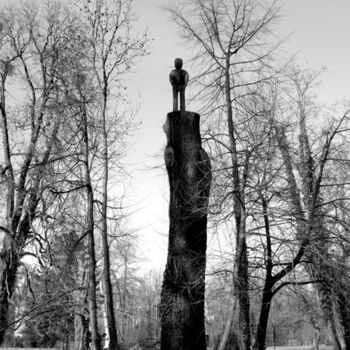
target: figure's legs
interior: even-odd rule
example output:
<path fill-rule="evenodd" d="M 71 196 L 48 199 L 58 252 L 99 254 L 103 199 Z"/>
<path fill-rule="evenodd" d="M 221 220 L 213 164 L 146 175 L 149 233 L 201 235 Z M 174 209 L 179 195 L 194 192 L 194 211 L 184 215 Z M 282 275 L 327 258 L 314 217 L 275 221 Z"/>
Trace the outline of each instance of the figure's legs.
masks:
<path fill-rule="evenodd" d="M 177 90 L 173 87 L 173 111 L 178 111 L 178 94 Z"/>
<path fill-rule="evenodd" d="M 180 111 L 185 111 L 185 89 L 183 88 L 181 88 L 179 94 L 180 92 Z"/>

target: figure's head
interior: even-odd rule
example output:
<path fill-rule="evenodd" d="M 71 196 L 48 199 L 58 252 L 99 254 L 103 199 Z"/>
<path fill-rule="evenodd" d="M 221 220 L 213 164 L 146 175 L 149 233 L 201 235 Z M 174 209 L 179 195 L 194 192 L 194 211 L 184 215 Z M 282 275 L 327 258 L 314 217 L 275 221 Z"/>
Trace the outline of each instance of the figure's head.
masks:
<path fill-rule="evenodd" d="M 180 58 L 176 58 L 174 62 L 175 68 L 177 69 L 181 69 L 183 65 L 183 60 Z"/>

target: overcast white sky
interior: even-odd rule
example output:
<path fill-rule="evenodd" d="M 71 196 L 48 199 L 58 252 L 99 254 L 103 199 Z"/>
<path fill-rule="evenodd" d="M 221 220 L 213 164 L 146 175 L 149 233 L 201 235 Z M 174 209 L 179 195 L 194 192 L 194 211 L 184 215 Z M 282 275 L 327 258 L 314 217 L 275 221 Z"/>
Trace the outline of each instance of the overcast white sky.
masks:
<path fill-rule="evenodd" d="M 133 162 L 138 162 L 137 171 L 133 171 L 135 192 L 138 193 L 138 199 L 144 199 L 141 205 L 142 209 L 132 218 L 132 222 L 142 227 L 139 232 L 142 247 L 146 256 L 149 260 L 150 266 L 155 266 L 162 270 L 164 268 L 167 245 L 166 237 L 168 230 L 168 204 L 166 197 L 168 186 L 166 174 L 164 169 L 152 169 L 152 166 L 162 165 L 162 157 L 155 157 L 162 154 L 165 143 L 165 137 L 162 128 L 166 115 L 171 109 L 171 93 L 168 75 L 173 66 L 174 57 L 186 58 L 191 54 L 179 38 L 175 26 L 160 8 L 167 1 L 157 0 L 134 0 L 134 8 L 139 18 L 137 28 L 141 29 L 147 27 L 154 39 L 152 53 L 142 61 L 136 74 L 131 78 L 130 87 L 131 92 L 139 91 L 140 97 L 140 108 L 139 117 L 142 122 L 134 152 L 131 158 Z M 279 26 L 280 36 L 286 36 L 292 34 L 284 46 L 291 53 L 298 53 L 299 62 L 315 68 L 326 66 L 329 72 L 324 75 L 323 83 L 320 92 L 320 97 L 327 103 L 350 97 L 350 23 L 349 19 L 350 9 L 350 0 L 345 0 L 281 0 L 283 17 Z M 183 66 L 186 70 L 186 59 Z"/>

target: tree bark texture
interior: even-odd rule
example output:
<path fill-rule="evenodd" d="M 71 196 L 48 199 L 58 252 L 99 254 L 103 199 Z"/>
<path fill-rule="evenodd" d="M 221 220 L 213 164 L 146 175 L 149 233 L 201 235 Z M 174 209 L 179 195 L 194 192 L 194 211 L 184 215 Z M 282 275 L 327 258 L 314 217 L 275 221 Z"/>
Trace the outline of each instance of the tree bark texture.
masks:
<path fill-rule="evenodd" d="M 214 349 L 218 350 L 225 350 L 227 347 L 230 336 L 232 333 L 231 329 L 232 329 L 233 322 L 235 310 L 235 306 L 231 307 L 231 308 L 229 316 L 226 322 L 224 330 L 221 336 L 221 338 L 219 344 L 217 348 Z"/>
<path fill-rule="evenodd" d="M 206 243 L 207 211 L 211 178 L 211 170 L 210 163 L 207 153 L 202 149 L 199 125 L 200 115 L 190 112 L 173 112 L 168 114 L 164 128 L 167 138 L 167 143 L 164 156 L 170 184 L 170 202 L 169 215 L 170 221 L 168 255 L 162 288 L 160 309 L 161 323 L 161 350 L 197 350 L 206 349 L 204 315 L 205 270 L 206 256 Z"/>
<path fill-rule="evenodd" d="M 4 342 L 6 330 L 8 329 L 9 325 L 9 316 L 10 300 L 14 291 L 16 280 L 16 276 L 20 261 L 18 250 L 13 248 L 4 249 L 0 253 L 0 319 L 0 346 Z M 8 239 L 9 241 L 12 239 Z"/>
<path fill-rule="evenodd" d="M 235 260 L 234 279 L 234 288 L 238 306 L 238 316 L 237 335 L 240 350 L 249 350 L 251 346 L 250 311 L 249 284 L 248 259 L 245 228 L 244 219 L 241 222 L 240 231 L 237 231 L 237 235 L 236 244 L 237 244 Z"/>
<path fill-rule="evenodd" d="M 272 298 L 273 298 L 272 286 L 266 280 L 265 284 L 262 297 L 262 301 L 260 313 L 259 317 L 259 321 L 256 333 L 254 348 L 256 350 L 262 350 L 266 349 L 266 339 L 267 329 Z"/>
<path fill-rule="evenodd" d="M 337 297 L 340 317 L 340 321 L 343 328 L 343 336 L 345 348 L 345 350 L 350 350 L 350 304 L 349 300 L 346 295 L 346 293 L 339 291 Z M 346 286 L 344 286 L 343 290 L 346 291 Z"/>
<path fill-rule="evenodd" d="M 21 195 L 24 190 L 24 185 L 19 185 L 17 191 L 16 208 L 7 209 L 7 214 L 8 221 L 7 225 L 10 229 L 6 227 L 1 229 L 6 233 L 4 239 L 0 253 L 0 347 L 4 343 L 6 331 L 9 327 L 10 310 L 11 298 L 15 290 L 17 274 L 26 241 L 31 229 L 31 225 L 38 203 L 38 198 L 35 192 L 27 196 L 27 206 L 23 205 L 25 195 Z M 34 180 L 37 185 L 39 176 Z M 14 197 L 14 192 L 7 197 Z M 13 213 L 11 217 L 8 213 Z"/>
<path fill-rule="evenodd" d="M 335 324 L 335 317 L 333 309 L 333 304 L 332 299 L 334 298 L 332 288 L 329 283 L 331 282 L 321 282 L 316 285 L 317 291 L 319 295 L 320 305 L 325 323 L 329 327 L 331 334 L 332 341 L 334 350 L 341 350 L 341 346 L 338 337 Z M 316 273 L 317 278 L 324 279 L 328 278 L 322 272 L 324 267 L 325 268 L 324 263 L 317 261 L 316 263 L 320 264 L 319 266 L 323 267 L 323 268 L 319 268 L 321 272 Z"/>
<path fill-rule="evenodd" d="M 238 323 L 237 336 L 240 350 L 249 350 L 251 337 L 250 312 L 249 287 L 248 261 L 246 235 L 246 214 L 245 209 L 244 180 L 240 177 L 238 156 L 235 133 L 235 128 L 234 124 L 231 91 L 232 87 L 230 73 L 231 55 L 227 53 L 226 57 L 225 80 L 225 96 L 227 112 L 227 124 L 230 143 L 230 152 L 232 165 L 233 205 L 233 210 L 235 218 L 236 228 L 236 242 L 234 272 L 234 292 L 237 299 L 238 311 Z"/>
<path fill-rule="evenodd" d="M 108 210 L 108 191 L 109 169 L 108 139 L 108 133 L 106 123 L 106 111 L 108 91 L 107 91 L 108 81 L 104 80 L 103 99 L 102 120 L 103 138 L 103 165 L 104 169 L 102 193 L 102 239 L 103 255 L 104 271 L 103 276 L 104 280 L 106 312 L 108 331 L 108 338 L 109 340 L 108 349 L 114 350 L 118 350 L 120 349 L 118 341 L 116 321 L 114 312 L 113 291 L 111 279 L 110 259 L 110 255 L 108 239 L 107 208 Z"/>
<path fill-rule="evenodd" d="M 264 219 L 265 232 L 266 236 L 266 246 L 265 265 L 266 271 L 265 276 L 264 287 L 262 295 L 262 299 L 260 309 L 259 321 L 258 324 L 255 337 L 254 350 L 266 350 L 266 339 L 267 329 L 271 305 L 272 299 L 274 295 L 273 290 L 274 285 L 278 280 L 274 279 L 272 274 L 273 268 L 273 257 L 271 240 L 270 225 L 268 211 L 268 202 L 262 194 L 260 195 L 261 199 Z"/>
<path fill-rule="evenodd" d="M 88 125 L 86 108 L 84 99 L 82 109 L 83 135 L 83 144 L 84 164 L 87 200 L 86 217 L 86 232 L 88 240 L 87 249 L 89 256 L 89 271 L 88 294 L 89 315 L 90 319 L 91 339 L 91 350 L 100 350 L 100 340 L 98 332 L 97 310 L 96 283 L 96 256 L 95 252 L 94 223 L 94 193 L 90 176 L 89 153 L 89 144 Z"/>

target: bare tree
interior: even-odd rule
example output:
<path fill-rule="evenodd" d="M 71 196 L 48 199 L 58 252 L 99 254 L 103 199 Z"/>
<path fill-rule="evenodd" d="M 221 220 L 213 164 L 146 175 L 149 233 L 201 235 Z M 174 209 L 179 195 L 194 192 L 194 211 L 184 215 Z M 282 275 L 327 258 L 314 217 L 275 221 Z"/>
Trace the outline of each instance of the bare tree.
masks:
<path fill-rule="evenodd" d="M 146 54 L 148 39 L 146 34 L 141 37 L 133 37 L 131 32 L 134 19 L 130 0 L 97 0 L 92 2 L 84 2 L 82 12 L 86 18 L 86 27 L 89 46 L 88 60 L 96 80 L 98 90 L 101 97 L 101 109 L 98 117 L 101 121 L 101 134 L 103 139 L 101 157 L 103 170 L 101 192 L 102 196 L 101 205 L 101 227 L 103 251 L 104 271 L 104 284 L 106 299 L 106 310 L 108 329 L 109 348 L 114 349 L 119 349 L 113 302 L 113 294 L 111 281 L 108 233 L 108 207 L 109 185 L 109 169 L 112 163 L 116 161 L 115 156 L 110 149 L 112 148 L 111 137 L 113 130 L 113 117 L 118 119 L 118 114 L 124 114 L 119 110 L 113 111 L 123 104 L 119 101 L 123 98 L 119 91 L 115 96 L 111 95 L 111 88 L 121 89 L 123 76 L 130 71 L 138 58 Z M 122 130 L 116 133 L 123 139 Z M 111 103 L 112 97 L 118 101 Z M 123 122 L 120 117 L 121 122 L 126 123 L 126 118 Z"/>
<path fill-rule="evenodd" d="M 0 276 L 0 344 L 3 343 L 8 321 L 11 295 L 13 295 L 18 269 L 27 241 L 34 232 L 33 227 L 34 222 L 43 205 L 43 197 L 48 188 L 46 169 L 54 160 L 52 152 L 62 118 L 58 104 L 60 97 L 58 82 L 63 60 L 67 53 L 65 47 L 72 24 L 72 18 L 66 14 L 62 7 L 54 3 L 44 5 L 40 11 L 34 4 L 29 3 L 21 7 L 4 9 L 1 14 L 2 29 L 1 34 L 1 116 L 2 120 L 1 124 L 4 166 L 2 168 L 2 180 L 6 187 L 6 206 L 3 224 L 0 229 L 4 234 L 1 247 Z M 11 86 L 17 85 L 24 102 L 14 108 L 9 101 Z"/>
<path fill-rule="evenodd" d="M 85 244 L 84 238 L 88 237 L 90 283 L 82 276 L 83 284 L 89 285 L 90 316 L 93 347 L 99 348 L 97 324 L 96 281 L 95 232 L 101 228 L 104 250 L 107 308 L 111 348 L 118 348 L 110 274 L 109 247 L 107 221 L 115 216 L 110 194 L 109 171 L 122 165 L 113 166 L 124 150 L 125 138 L 131 130 L 133 113 L 123 110 L 123 77 L 131 70 L 137 59 L 146 53 L 148 38 L 146 34 L 134 38 L 131 33 L 134 17 L 131 7 L 131 1 L 109 1 L 81 2 L 81 11 L 78 13 L 58 2 L 48 2 L 39 7 L 34 1 L 1 11 L 1 101 L 1 125 L 3 149 L 1 172 L 1 187 L 5 189 L 4 198 L 7 204 L 0 227 L 4 239 L 1 246 L 0 283 L 1 310 L 0 343 L 8 326 L 10 299 L 14 291 L 17 271 L 26 246 L 30 250 L 39 245 L 38 256 L 42 253 L 42 244 L 51 244 L 41 233 L 58 234 L 53 221 L 56 208 L 63 208 L 73 198 L 81 208 L 80 215 L 84 212 L 87 222 L 81 223 L 81 235 L 76 244 L 80 246 Z M 79 342 L 88 346 L 86 329 L 90 317 L 82 312 L 85 324 L 85 341 Z M 13 99 L 12 89 L 17 89 L 16 94 L 25 102 L 21 104 Z M 86 266 L 82 263 L 80 274 L 84 275 Z M 82 286 L 79 293 L 85 294 Z"/>
<path fill-rule="evenodd" d="M 335 297 L 333 287 L 336 275 L 335 266 L 329 263 L 330 258 L 329 251 L 332 239 L 328 221 L 329 214 L 331 209 L 324 198 L 325 193 L 324 188 L 340 185 L 328 176 L 328 168 L 334 166 L 331 156 L 339 140 L 347 129 L 348 109 L 336 116 L 328 117 L 331 121 L 327 128 L 311 132 L 310 126 L 316 115 L 320 120 L 323 110 L 315 104 L 312 97 L 312 87 L 319 76 L 318 72 L 314 72 L 292 69 L 289 75 L 292 85 L 288 92 L 291 102 L 288 107 L 295 116 L 298 124 L 298 142 L 295 150 L 287 140 L 287 128 L 280 125 L 276 130 L 280 150 L 290 184 L 290 194 L 294 209 L 293 214 L 296 221 L 301 225 L 297 230 L 297 238 L 300 243 L 300 252 L 308 262 L 304 267 L 311 277 L 315 281 L 322 311 L 326 322 L 330 328 L 335 350 L 340 348 L 335 324 L 334 301 Z M 335 196 L 330 200 L 336 202 L 340 199 Z"/>

